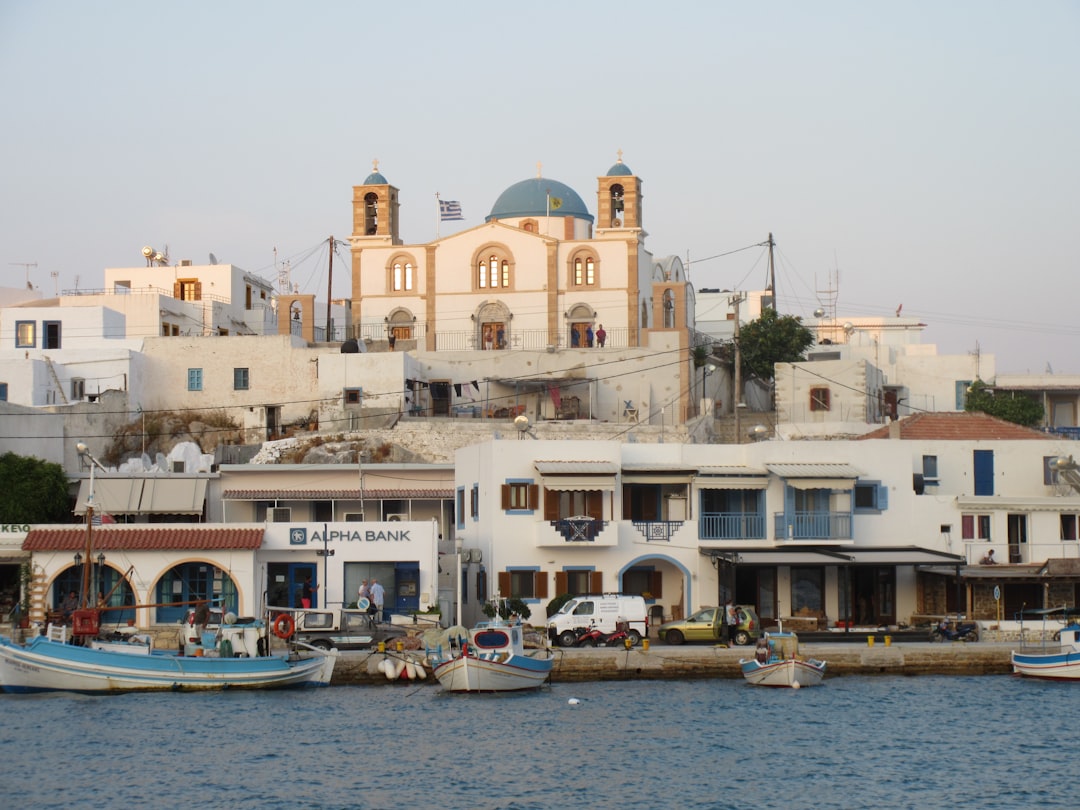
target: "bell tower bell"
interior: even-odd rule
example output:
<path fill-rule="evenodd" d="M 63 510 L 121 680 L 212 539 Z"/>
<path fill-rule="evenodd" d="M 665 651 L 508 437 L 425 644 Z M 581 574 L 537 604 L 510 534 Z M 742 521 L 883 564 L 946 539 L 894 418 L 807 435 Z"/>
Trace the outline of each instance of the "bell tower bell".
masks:
<path fill-rule="evenodd" d="M 618 162 L 605 175 L 598 178 L 597 230 L 623 228 L 642 229 L 641 180 L 622 162 L 622 150 L 618 150 Z"/>
<path fill-rule="evenodd" d="M 390 185 L 385 178 L 378 170 L 378 160 L 373 160 L 373 172 L 365 179 L 363 184 L 353 188 L 353 238 L 389 240 L 391 244 L 401 244 L 399 234 L 399 210 L 398 189 Z"/>

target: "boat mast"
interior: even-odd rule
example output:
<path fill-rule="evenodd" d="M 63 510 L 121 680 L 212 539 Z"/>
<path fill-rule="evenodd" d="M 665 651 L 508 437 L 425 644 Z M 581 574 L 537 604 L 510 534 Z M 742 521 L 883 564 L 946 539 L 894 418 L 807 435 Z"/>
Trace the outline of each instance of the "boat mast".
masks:
<path fill-rule="evenodd" d="M 333 339 L 331 330 L 332 302 L 332 281 L 333 261 L 335 244 L 334 237 L 331 235 L 328 240 L 329 248 L 328 288 L 328 295 L 326 321 L 326 328 L 325 341 L 329 342 Z"/>

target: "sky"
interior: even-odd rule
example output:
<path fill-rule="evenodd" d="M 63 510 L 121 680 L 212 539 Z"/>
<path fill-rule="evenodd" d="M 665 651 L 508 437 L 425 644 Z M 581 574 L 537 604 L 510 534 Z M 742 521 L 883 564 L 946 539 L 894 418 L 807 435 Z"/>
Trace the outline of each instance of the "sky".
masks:
<path fill-rule="evenodd" d="M 142 266 L 144 244 L 200 265 L 214 256 L 275 282 L 286 266 L 293 284 L 325 301 L 329 269 L 328 238 L 347 239 L 352 227 L 352 187 L 362 183 L 374 165 L 400 192 L 401 236 L 419 243 L 481 224 L 502 190 L 537 173 L 574 187 L 595 216 L 597 181 L 619 157 L 642 179 L 647 246 L 656 257 L 680 256 L 696 288 L 759 290 L 768 283 L 764 241 L 774 234 L 778 309 L 810 321 L 818 306 L 843 317 L 903 314 L 928 324 L 922 339 L 944 354 L 994 355 L 998 373 L 1080 373 L 1080 228 L 1077 224 L 1080 159 L 1080 0 L 852 2 L 543 2 L 206 2 L 0 0 L 0 287 L 37 286 L 44 294 L 101 287 L 106 267 Z M 461 202 L 466 221 L 436 225 L 435 194 Z M 339 248 L 332 278 L 334 297 L 349 297 L 348 248 Z"/>

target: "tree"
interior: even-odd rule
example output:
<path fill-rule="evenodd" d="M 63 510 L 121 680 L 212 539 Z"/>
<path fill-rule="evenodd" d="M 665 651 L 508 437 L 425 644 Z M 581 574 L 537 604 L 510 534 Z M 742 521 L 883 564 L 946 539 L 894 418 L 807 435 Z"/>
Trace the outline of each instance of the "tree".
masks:
<path fill-rule="evenodd" d="M 758 319 L 741 328 L 739 338 L 743 374 L 770 381 L 774 375 L 774 364 L 779 362 L 792 363 L 805 359 L 806 350 L 814 343 L 814 335 L 797 317 L 788 315 L 779 316 L 772 308 L 763 311 Z"/>
<path fill-rule="evenodd" d="M 965 399 L 965 412 L 982 412 L 994 417 L 1020 425 L 1030 427 L 1040 424 L 1044 417 L 1044 410 L 1042 405 L 1026 395 L 1008 392 L 994 392 L 982 380 L 977 380 L 969 386 Z"/>
<path fill-rule="evenodd" d="M 71 517 L 68 480 L 62 466 L 35 458 L 22 456 L 9 452 L 0 456 L 0 521 L 7 523 L 58 523 L 69 522 Z"/>

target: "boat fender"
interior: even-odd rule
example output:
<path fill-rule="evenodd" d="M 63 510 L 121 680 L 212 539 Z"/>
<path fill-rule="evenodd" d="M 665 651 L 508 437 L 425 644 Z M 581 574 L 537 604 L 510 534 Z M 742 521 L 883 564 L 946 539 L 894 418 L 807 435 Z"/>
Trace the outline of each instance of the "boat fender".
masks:
<path fill-rule="evenodd" d="M 384 673 L 388 681 L 397 680 L 398 674 L 395 664 L 388 659 L 384 663 Z"/>
<path fill-rule="evenodd" d="M 386 661 L 387 660 L 383 659 L 378 662 L 376 666 L 376 670 L 381 674 L 385 673 L 384 672 Z"/>
<path fill-rule="evenodd" d="M 395 679 L 401 679 L 403 676 L 405 671 L 406 665 L 405 661 L 400 660 L 394 669 L 395 675 Z"/>
<path fill-rule="evenodd" d="M 417 676 L 416 667 L 414 663 L 411 660 L 406 662 L 405 669 L 405 674 L 409 680 L 415 680 Z"/>
<path fill-rule="evenodd" d="M 273 631 L 274 635 L 281 639 L 286 640 L 292 637 L 295 630 L 295 623 L 291 615 L 282 613 L 275 618 L 273 625 Z"/>
<path fill-rule="evenodd" d="M 421 680 L 425 680 L 427 676 L 427 673 L 425 668 L 421 662 L 417 662 L 415 665 L 416 675 L 417 679 Z"/>

